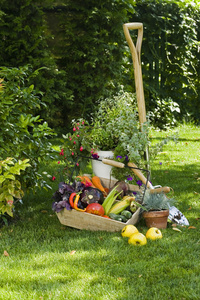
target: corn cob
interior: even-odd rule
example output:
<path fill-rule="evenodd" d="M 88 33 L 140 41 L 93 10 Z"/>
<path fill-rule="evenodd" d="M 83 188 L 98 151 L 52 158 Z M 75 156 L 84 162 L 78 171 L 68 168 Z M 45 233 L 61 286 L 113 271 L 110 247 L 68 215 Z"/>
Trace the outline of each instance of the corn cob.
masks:
<path fill-rule="evenodd" d="M 104 209 L 105 213 L 105 215 L 108 215 L 108 213 L 112 206 L 114 202 L 121 193 L 122 192 L 117 193 L 116 188 L 117 190 L 117 185 L 116 187 L 112 189 L 112 190 L 105 199 L 102 205 Z"/>
<path fill-rule="evenodd" d="M 110 213 L 119 214 L 124 210 L 130 205 L 131 201 L 135 201 L 135 197 L 129 196 L 124 196 L 122 200 L 120 201 L 119 201 L 113 205 L 109 211 L 109 215 Z"/>

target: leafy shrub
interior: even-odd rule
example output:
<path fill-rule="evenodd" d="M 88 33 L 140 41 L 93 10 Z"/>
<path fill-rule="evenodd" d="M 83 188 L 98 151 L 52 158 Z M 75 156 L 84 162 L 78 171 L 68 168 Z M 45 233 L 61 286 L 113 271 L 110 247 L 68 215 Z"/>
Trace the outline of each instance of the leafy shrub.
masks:
<path fill-rule="evenodd" d="M 84 1 L 76 0 L 64 0 L 61 6 L 54 1 L 55 7 L 50 10 L 45 11 L 47 23 L 49 27 L 50 32 L 54 35 L 54 39 L 49 39 L 49 44 L 55 57 L 58 69 L 65 71 L 67 86 L 71 93 L 71 101 L 68 101 L 67 114 L 66 113 L 66 98 L 63 102 L 63 110 L 61 113 L 65 119 L 65 124 L 70 124 L 73 119 L 83 118 L 89 120 L 90 115 L 95 109 L 96 103 L 101 96 L 107 97 L 117 91 L 120 83 L 124 77 L 124 71 L 122 68 L 124 58 L 123 53 L 125 44 L 125 40 L 122 26 L 124 22 L 128 21 L 128 15 L 130 11 L 133 12 L 133 6 L 126 1 L 120 0 L 113 1 L 111 0 L 104 1 L 88 0 Z"/>
<path fill-rule="evenodd" d="M 100 100 L 97 110 L 93 117 L 93 128 L 91 132 L 93 139 L 94 143 L 99 150 L 114 150 L 115 157 L 119 156 L 126 157 L 130 160 L 138 163 L 142 158 L 143 154 L 148 143 L 147 139 L 148 133 L 148 122 L 143 124 L 142 131 L 139 121 L 137 105 L 136 96 L 135 94 L 126 92 L 122 89 L 120 92 L 113 96 Z"/>
<path fill-rule="evenodd" d="M 33 84 L 35 90 L 43 92 L 42 101 L 47 105 L 45 106 L 38 107 L 38 113 L 43 118 L 47 120 L 51 127 L 54 126 L 55 128 L 66 125 L 65 120 L 65 111 L 72 103 L 71 91 L 67 88 L 66 75 L 63 70 L 58 70 L 51 48 L 47 45 L 47 39 L 52 40 L 52 36 L 47 29 L 43 8 L 46 4 L 50 5 L 51 0 L 45 1 L 35 0 L 37 1 L 23 0 L 0 0 L 0 54 L 0 66 L 16 68 L 30 64 L 34 70 L 40 69 L 40 72 L 35 77 L 31 77 L 30 85 Z"/>
<path fill-rule="evenodd" d="M 91 134 L 94 143 L 98 149 L 103 151 L 112 150 L 116 148 L 120 142 L 120 140 L 126 131 L 126 127 L 131 125 L 132 122 L 136 121 L 138 128 L 138 120 L 137 109 L 136 98 L 135 94 L 126 92 L 122 88 L 121 91 L 115 95 L 105 98 L 101 97 L 98 102 L 96 110 L 92 116 L 92 126 L 93 126 Z"/>
<path fill-rule="evenodd" d="M 40 100 L 39 96 L 34 89 L 34 85 L 29 85 L 30 77 L 37 76 L 37 72 L 32 72 L 31 68 L 27 66 L 17 68 L 8 68 L 4 67 L 0 68 L 0 77 L 5 79 L 1 84 L 0 95 L 0 125 L 1 129 L 0 134 L 0 159 L 5 159 L 9 156 L 14 158 L 17 160 L 29 159 L 31 167 L 22 176 L 21 181 L 24 187 L 34 189 L 40 186 L 47 187 L 49 186 L 38 171 L 42 161 L 49 161 L 51 156 L 54 152 L 50 143 L 49 138 L 55 134 L 45 121 L 41 119 L 39 115 L 34 115 L 38 108 L 42 108 L 43 104 Z"/>
<path fill-rule="evenodd" d="M 180 106 L 169 97 L 165 99 L 159 99 L 159 97 L 158 97 L 152 101 L 154 103 L 151 107 L 150 111 L 148 113 L 149 118 L 151 122 L 155 128 L 164 129 L 164 130 L 168 128 L 169 127 L 173 127 L 177 125 L 177 120 L 180 118 L 176 117 L 180 114 Z"/>
<path fill-rule="evenodd" d="M 19 200 L 23 197 L 24 193 L 21 187 L 21 184 L 19 180 L 20 175 L 21 171 L 23 171 L 28 167 L 30 167 L 30 164 L 28 163 L 28 159 L 22 161 L 20 160 L 16 162 L 15 163 L 13 158 L 9 157 L 4 160 L 0 162 L 0 218 L 1 216 L 2 215 L 7 214 L 12 217 L 13 213 L 14 201 Z"/>

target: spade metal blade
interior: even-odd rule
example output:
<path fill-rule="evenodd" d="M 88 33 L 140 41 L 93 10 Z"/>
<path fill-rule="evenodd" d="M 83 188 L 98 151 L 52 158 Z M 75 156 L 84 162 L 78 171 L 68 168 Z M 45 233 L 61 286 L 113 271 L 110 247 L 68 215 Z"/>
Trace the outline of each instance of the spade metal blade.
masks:
<path fill-rule="evenodd" d="M 169 214 L 168 219 L 180 225 L 184 225 L 188 226 L 189 224 L 189 223 L 186 217 L 174 206 L 170 206 L 169 209 Z"/>

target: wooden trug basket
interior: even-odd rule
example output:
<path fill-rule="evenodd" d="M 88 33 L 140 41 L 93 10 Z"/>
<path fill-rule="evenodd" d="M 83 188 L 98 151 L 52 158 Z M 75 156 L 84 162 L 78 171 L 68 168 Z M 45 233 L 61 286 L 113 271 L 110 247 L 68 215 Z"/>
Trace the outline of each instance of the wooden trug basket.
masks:
<path fill-rule="evenodd" d="M 133 213 L 132 218 L 127 221 L 126 223 L 117 221 L 88 213 L 84 212 L 80 212 L 74 209 L 70 210 L 65 209 L 60 212 L 56 213 L 59 220 L 61 224 L 71 227 L 84 230 L 99 231 L 117 232 L 122 230 L 126 225 L 130 224 L 134 225 L 135 224 L 139 221 L 140 213 L 140 208 L 137 209 L 135 213 Z M 116 180 L 111 180 L 111 181 L 108 179 L 100 178 L 104 186 L 109 188 L 110 184 L 113 185 L 115 184 Z M 129 185 L 130 190 L 133 191 L 139 192 L 140 191 L 138 186 L 134 185 Z"/>

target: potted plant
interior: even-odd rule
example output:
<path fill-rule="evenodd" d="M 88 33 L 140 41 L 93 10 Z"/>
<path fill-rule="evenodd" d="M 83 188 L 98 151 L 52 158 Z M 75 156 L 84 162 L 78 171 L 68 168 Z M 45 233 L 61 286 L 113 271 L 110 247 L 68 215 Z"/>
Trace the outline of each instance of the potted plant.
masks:
<path fill-rule="evenodd" d="M 134 162 L 138 165 L 141 165 L 141 161 L 144 161 L 144 152 L 149 142 L 148 139 L 148 130 L 149 126 L 148 122 L 141 127 L 139 123 L 136 96 L 135 94 L 125 92 L 122 90 L 117 95 L 110 98 L 101 99 L 99 103 L 96 111 L 93 116 L 92 128 L 90 135 L 94 143 L 96 151 L 102 159 L 103 155 L 102 151 L 112 151 L 108 153 L 106 152 L 104 157 L 109 158 L 113 158 L 114 160 L 122 162 L 126 165 L 130 161 Z M 126 178 L 131 178 L 127 173 L 127 169 L 112 168 L 112 175 L 119 180 L 123 180 Z"/>
<path fill-rule="evenodd" d="M 172 199 L 167 197 L 164 192 L 160 193 L 151 193 L 151 190 L 147 189 L 145 193 L 143 199 L 142 206 L 144 210 L 142 214 L 142 215 L 145 220 L 147 227 L 166 228 L 167 226 L 167 222 L 169 214 L 169 206 L 175 201 Z"/>

